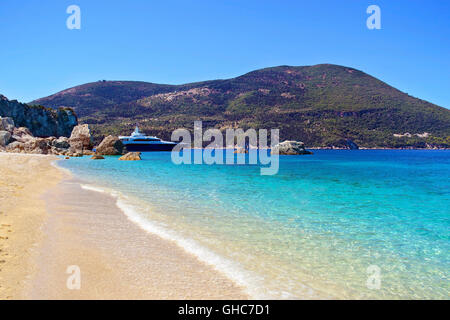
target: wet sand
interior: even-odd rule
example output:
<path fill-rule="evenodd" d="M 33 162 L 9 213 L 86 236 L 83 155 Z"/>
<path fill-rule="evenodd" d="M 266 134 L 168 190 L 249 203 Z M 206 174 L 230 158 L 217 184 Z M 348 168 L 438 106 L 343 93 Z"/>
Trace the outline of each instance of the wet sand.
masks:
<path fill-rule="evenodd" d="M 144 231 L 128 219 L 115 204 L 115 199 L 109 195 L 82 189 L 79 182 L 50 165 L 51 157 L 40 157 L 36 165 L 40 168 L 45 168 L 53 178 L 52 184 L 47 182 L 48 176 L 41 174 L 44 179 L 35 177 L 34 183 L 41 187 L 30 188 L 31 182 L 22 184 L 34 196 L 23 197 L 21 188 L 12 198 L 22 197 L 6 210 L 13 231 L 19 230 L 19 220 L 16 216 L 20 212 L 28 212 L 26 220 L 33 216 L 34 223 L 27 224 L 31 237 L 23 232 L 3 241 L 9 241 L 8 254 L 12 254 L 11 248 L 14 247 L 15 260 L 10 258 L 6 263 L 0 265 L 0 298 L 22 299 L 244 299 L 248 297 L 241 288 L 225 276 L 186 252 L 174 243 Z M 74 272 L 66 273 L 71 266 L 80 271 L 80 289 L 76 288 L 77 281 L 67 283 L 69 278 L 74 280 Z M 29 165 L 26 161 L 16 167 L 16 175 L 25 169 L 21 168 Z M 11 179 L 3 179 L 3 184 L 14 179 L 13 169 L 10 174 Z M 16 245 L 24 236 L 27 240 L 21 246 Z M 0 155 L 0 164 L 6 157 Z M 18 264 L 23 264 L 23 268 L 16 269 Z M 4 212 L 3 203 L 0 211 Z M 0 228 L 0 236 L 4 233 Z"/>

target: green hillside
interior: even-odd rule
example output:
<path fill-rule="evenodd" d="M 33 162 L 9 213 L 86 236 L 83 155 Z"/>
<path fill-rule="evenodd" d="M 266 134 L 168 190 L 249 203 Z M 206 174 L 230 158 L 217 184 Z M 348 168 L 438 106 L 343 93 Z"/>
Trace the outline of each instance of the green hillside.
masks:
<path fill-rule="evenodd" d="M 233 79 L 209 81 L 182 85 L 162 85 L 142 82 L 122 81 L 101 81 L 78 86 L 32 102 L 54 108 L 62 106 L 72 107 L 78 115 L 80 123 L 89 123 L 93 128 L 97 139 L 106 134 L 129 134 L 135 123 L 139 123 L 142 129 L 150 134 L 155 134 L 167 139 L 173 130 L 182 127 L 192 129 L 194 120 L 204 120 L 204 126 L 222 129 L 233 127 L 248 128 L 279 128 L 281 139 L 302 140 L 309 147 L 343 146 L 348 138 L 363 147 L 450 147 L 450 110 L 410 96 L 365 73 L 352 68 L 334 65 L 323 64 L 314 66 L 298 67 L 282 66 L 254 71 Z"/>

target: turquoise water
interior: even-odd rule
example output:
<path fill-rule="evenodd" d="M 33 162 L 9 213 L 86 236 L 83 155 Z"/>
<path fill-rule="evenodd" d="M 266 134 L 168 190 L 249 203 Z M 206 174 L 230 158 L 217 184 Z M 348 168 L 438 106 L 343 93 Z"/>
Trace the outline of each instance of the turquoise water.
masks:
<path fill-rule="evenodd" d="M 450 299 L 449 271 L 450 261 L 450 151 L 384 150 L 317 150 L 313 156 L 281 156 L 279 174 L 271 176 L 262 176 L 258 165 L 176 165 L 171 162 L 170 153 L 143 153 L 143 161 L 131 162 L 118 161 L 116 156 L 100 161 L 92 161 L 87 157 L 57 162 L 60 166 L 69 169 L 87 185 L 111 192 L 122 201 L 117 203 L 134 221 L 150 231 L 172 239 L 204 261 L 210 263 L 244 286 L 254 298 L 398 298 L 414 299 L 427 298 Z M 379 269 L 379 287 L 367 286 L 368 277 L 373 276 L 370 265 Z"/>

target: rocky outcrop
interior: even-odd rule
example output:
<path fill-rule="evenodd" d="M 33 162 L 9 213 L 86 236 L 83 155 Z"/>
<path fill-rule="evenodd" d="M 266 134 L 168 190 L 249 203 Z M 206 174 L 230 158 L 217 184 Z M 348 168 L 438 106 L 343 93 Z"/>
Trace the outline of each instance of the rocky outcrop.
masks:
<path fill-rule="evenodd" d="M 12 135 L 11 134 L 9 131 L 2 131 L 4 130 L 0 131 L 0 147 L 6 147 L 10 140 Z"/>
<path fill-rule="evenodd" d="M 14 100 L 10 101 L 0 94 L 0 116 L 0 135 L 0 143 L 1 149 L 9 152 L 64 155 L 70 146 L 68 137 L 77 123 L 77 119 L 72 110 L 65 108 L 61 108 L 56 111 L 39 106 L 30 106 L 20 103 Z"/>
<path fill-rule="evenodd" d="M 44 154 L 51 154 L 77 157 L 86 154 L 94 154 L 90 150 L 92 147 L 92 140 L 88 126 L 84 125 L 75 127 L 70 139 L 66 137 L 62 136 L 58 138 L 54 136 L 44 137 L 35 137 L 29 128 L 25 127 L 14 128 L 14 121 L 10 118 L 0 118 L 0 128 L 5 130 L 0 130 L 0 151 L 19 153 Z"/>
<path fill-rule="evenodd" d="M 12 135 L 15 128 L 13 119 L 8 117 L 4 118 L 0 117 L 0 144 L 1 150 L 5 150 L 6 145 L 10 142 L 11 142 Z"/>
<path fill-rule="evenodd" d="M 99 155 L 94 155 L 90 158 L 93 160 L 100 160 L 105 159 L 103 156 Z"/>
<path fill-rule="evenodd" d="M 34 137 L 28 128 L 24 127 L 14 128 L 13 133 L 11 139 L 13 142 L 7 145 L 6 150 L 9 152 L 19 152 L 37 154 L 42 154 L 55 153 L 57 152 L 49 152 L 51 149 L 51 139 L 45 138 Z"/>
<path fill-rule="evenodd" d="M 52 146 L 59 149 L 67 149 L 70 147 L 69 140 L 67 137 L 59 137 L 59 138 L 52 141 Z"/>
<path fill-rule="evenodd" d="M 89 127 L 86 123 L 83 125 L 79 125 L 75 126 L 73 130 L 69 139 L 70 149 L 69 147 L 70 152 L 75 153 L 83 153 L 84 150 L 91 150 L 93 147 L 93 141 Z"/>
<path fill-rule="evenodd" d="M 12 133 L 13 130 L 15 126 L 13 119 L 8 117 L 4 118 L 5 117 L 0 117 L 0 131 L 7 131 L 11 133 Z"/>
<path fill-rule="evenodd" d="M 50 148 L 47 140 L 43 138 L 33 138 L 23 142 L 16 141 L 7 145 L 6 150 L 8 152 L 20 153 L 41 154 L 48 154 Z"/>
<path fill-rule="evenodd" d="M 47 140 L 43 138 L 34 138 L 25 143 L 25 152 L 27 153 L 42 154 L 48 154 L 49 152 L 49 145 Z"/>
<path fill-rule="evenodd" d="M 21 128 L 14 128 L 13 131 L 12 137 L 13 141 L 16 141 L 21 143 L 25 143 L 35 138 L 33 136 L 32 134 L 28 128 L 24 127 L 19 127 Z"/>
<path fill-rule="evenodd" d="M 6 151 L 9 152 L 20 153 L 24 152 L 24 143 L 21 143 L 17 141 L 11 143 L 6 146 Z"/>
<path fill-rule="evenodd" d="M 141 159 L 141 153 L 139 152 L 130 152 L 119 158 L 119 160 L 130 161 L 142 160 Z"/>
<path fill-rule="evenodd" d="M 115 136 L 110 135 L 106 137 L 105 137 L 98 147 L 96 149 L 96 154 L 101 155 L 119 155 L 123 154 L 124 145 L 123 144 L 119 139 L 119 138 Z"/>
<path fill-rule="evenodd" d="M 4 96 L 0 95 L 0 116 L 5 117 L 11 117 L 16 127 L 27 127 L 35 137 L 65 136 L 67 137 L 71 134 L 72 130 L 78 123 L 77 118 L 73 110 L 69 108 L 60 108 L 57 110 L 46 108 L 42 106 L 30 106 L 19 102 L 15 100 L 10 101 Z M 1 127 L 5 124 L 0 124 Z"/>
<path fill-rule="evenodd" d="M 47 137 L 47 138 L 34 137 L 28 128 L 24 127 L 18 128 L 13 128 L 12 133 L 10 136 L 9 143 L 7 141 L 5 145 L 6 146 L 5 151 L 9 152 L 20 153 L 42 154 L 46 154 L 65 155 L 68 151 L 68 144 L 64 144 L 63 142 L 66 138 Z"/>
<path fill-rule="evenodd" d="M 280 143 L 274 147 L 271 151 L 271 154 L 275 154 L 277 153 L 280 155 L 306 155 L 311 154 L 313 153 L 307 150 L 306 150 L 303 142 L 295 141 L 285 141 L 281 143 Z"/>

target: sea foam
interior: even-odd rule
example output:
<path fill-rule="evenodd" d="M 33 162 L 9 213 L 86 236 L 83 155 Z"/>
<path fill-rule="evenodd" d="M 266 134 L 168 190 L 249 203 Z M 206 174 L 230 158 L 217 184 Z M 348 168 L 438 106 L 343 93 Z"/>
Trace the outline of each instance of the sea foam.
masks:
<path fill-rule="evenodd" d="M 166 240 L 173 241 L 186 252 L 195 256 L 202 262 L 213 267 L 216 270 L 223 274 L 239 286 L 243 287 L 246 293 L 253 299 L 272 299 L 279 295 L 278 293 L 271 291 L 264 287 L 263 283 L 263 279 L 259 276 L 245 270 L 237 263 L 221 256 L 201 245 L 196 241 L 192 239 L 186 238 L 174 231 L 144 217 L 139 213 L 139 209 L 134 205 L 128 196 L 114 190 L 92 185 L 81 184 L 82 188 L 90 191 L 108 194 L 116 199 L 116 205 L 127 217 L 131 221 L 147 232 L 154 234 Z M 282 295 L 285 298 L 292 298 L 290 294 L 283 292 Z"/>

